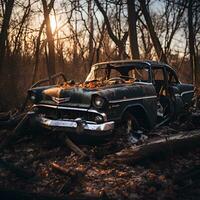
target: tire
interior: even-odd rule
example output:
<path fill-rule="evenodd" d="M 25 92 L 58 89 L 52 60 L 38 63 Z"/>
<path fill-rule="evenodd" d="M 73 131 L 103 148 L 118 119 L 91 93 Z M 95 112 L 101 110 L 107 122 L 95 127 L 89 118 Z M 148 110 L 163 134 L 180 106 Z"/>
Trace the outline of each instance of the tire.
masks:
<path fill-rule="evenodd" d="M 129 112 L 125 113 L 125 114 L 123 118 L 122 124 L 125 129 L 125 133 L 129 135 L 130 134 L 132 134 L 138 130 L 139 130 L 140 127 L 138 122 L 136 118 Z"/>

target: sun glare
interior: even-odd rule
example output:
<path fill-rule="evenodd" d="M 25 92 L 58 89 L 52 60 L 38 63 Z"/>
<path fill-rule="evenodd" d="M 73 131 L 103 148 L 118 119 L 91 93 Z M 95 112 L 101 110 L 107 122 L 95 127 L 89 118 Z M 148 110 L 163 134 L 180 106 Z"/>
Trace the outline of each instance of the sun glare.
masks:
<path fill-rule="evenodd" d="M 57 30 L 57 25 L 56 20 L 54 16 L 51 16 L 50 19 L 50 23 L 52 32 L 55 32 L 56 28 Z"/>

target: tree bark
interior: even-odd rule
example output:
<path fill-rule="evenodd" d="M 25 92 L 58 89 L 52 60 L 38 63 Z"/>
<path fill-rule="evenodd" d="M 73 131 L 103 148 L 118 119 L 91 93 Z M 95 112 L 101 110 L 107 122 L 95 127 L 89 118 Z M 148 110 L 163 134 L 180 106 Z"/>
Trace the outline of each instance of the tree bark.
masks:
<path fill-rule="evenodd" d="M 50 21 L 49 13 L 48 9 L 47 2 L 46 0 L 42 0 L 44 14 L 44 18 L 46 27 L 46 31 L 48 47 L 48 55 L 47 70 L 50 84 L 53 84 L 54 81 L 53 80 L 51 77 L 54 73 L 55 75 L 55 53 L 54 40 L 51 28 Z M 56 0 L 52 0 L 53 3 Z"/>
<path fill-rule="evenodd" d="M 168 63 L 166 55 L 165 55 L 159 40 L 156 33 L 152 22 L 151 17 L 148 10 L 146 5 L 146 1 L 144 0 L 139 0 L 141 9 L 145 19 L 151 38 L 152 41 L 157 55 L 160 61 L 167 63 Z"/>
<path fill-rule="evenodd" d="M 94 40 L 94 27 L 93 18 L 92 7 L 93 5 L 92 0 L 89 0 L 88 3 L 88 10 L 89 22 L 88 20 L 89 26 L 89 32 L 90 30 L 89 35 L 89 57 L 88 61 L 89 60 L 88 64 L 89 68 L 92 64 L 93 63 L 94 51 L 93 38 Z"/>
<path fill-rule="evenodd" d="M 33 85 L 36 79 L 36 74 L 38 69 L 39 59 L 40 47 L 40 43 L 42 32 L 44 28 L 45 24 L 45 18 L 41 25 L 39 31 L 38 36 L 36 41 L 35 54 L 35 62 L 33 70 L 33 74 L 32 83 Z M 54 2 L 55 1 L 51 1 L 48 6 L 48 13 L 50 13 L 52 8 L 53 8 Z"/>
<path fill-rule="evenodd" d="M 8 32 L 11 16 L 14 4 L 14 0 L 8 0 L 6 3 L 4 16 L 3 19 L 2 26 L 0 34 L 0 69 L 1 69 L 3 64 L 6 50 L 6 43 L 8 36 Z"/>
<path fill-rule="evenodd" d="M 131 51 L 132 59 L 138 59 L 140 58 L 139 53 L 138 43 L 137 34 L 136 21 L 137 23 L 137 16 L 135 8 L 135 0 L 127 0 L 128 12 L 128 16 L 129 32 L 130 47 Z"/>
<path fill-rule="evenodd" d="M 193 83 L 197 83 L 197 75 L 198 75 L 196 63 L 195 50 L 195 38 L 193 26 L 193 12 L 192 8 L 193 4 L 193 0 L 189 0 L 188 7 L 188 23 L 189 39 L 189 44 L 190 60 L 190 64 L 192 72 L 192 77 Z"/>

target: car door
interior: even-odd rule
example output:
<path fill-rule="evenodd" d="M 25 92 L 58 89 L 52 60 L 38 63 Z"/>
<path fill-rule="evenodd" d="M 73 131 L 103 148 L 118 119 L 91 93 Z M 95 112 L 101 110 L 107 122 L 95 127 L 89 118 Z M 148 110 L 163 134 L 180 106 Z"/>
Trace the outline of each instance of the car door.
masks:
<path fill-rule="evenodd" d="M 178 114 L 185 111 L 186 107 L 190 104 L 191 104 L 192 99 L 194 92 L 194 87 L 190 84 L 183 84 L 179 81 L 175 71 L 174 70 L 170 68 L 166 68 L 167 77 L 168 83 L 169 92 L 174 103 L 175 111 L 176 114 Z"/>
<path fill-rule="evenodd" d="M 161 65 L 157 65 L 159 66 L 154 66 L 152 69 L 152 74 L 154 86 L 156 90 L 157 96 L 157 113 L 158 121 L 159 121 L 161 117 L 161 121 L 164 117 L 165 118 L 169 115 L 174 112 L 173 109 L 172 102 L 171 102 L 168 90 L 167 78 L 166 73 L 165 67 Z"/>

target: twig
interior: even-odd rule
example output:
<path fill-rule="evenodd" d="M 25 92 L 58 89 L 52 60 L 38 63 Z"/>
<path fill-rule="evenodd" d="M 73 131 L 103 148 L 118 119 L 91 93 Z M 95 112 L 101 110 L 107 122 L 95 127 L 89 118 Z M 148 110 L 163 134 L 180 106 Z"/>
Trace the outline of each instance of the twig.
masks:
<path fill-rule="evenodd" d="M 87 157 L 87 155 L 75 144 L 66 136 L 65 141 L 66 145 L 77 154 L 81 156 L 82 157 Z"/>

